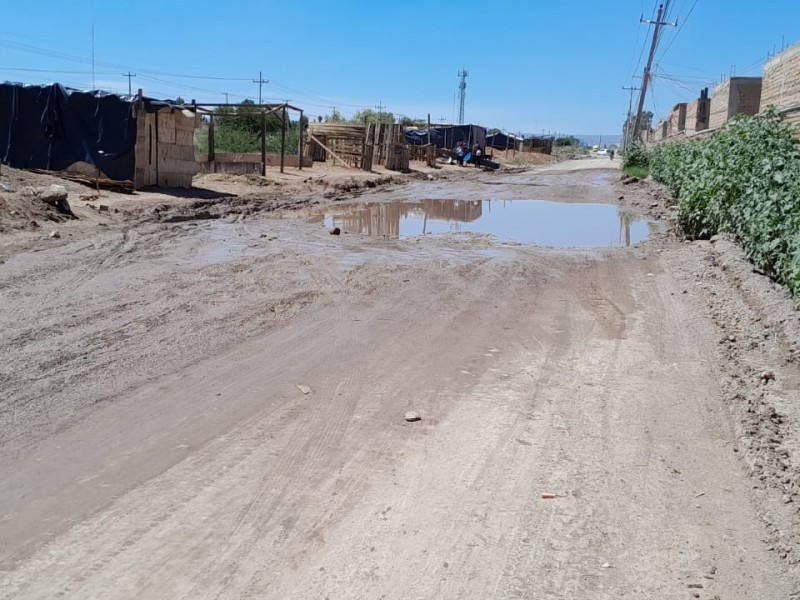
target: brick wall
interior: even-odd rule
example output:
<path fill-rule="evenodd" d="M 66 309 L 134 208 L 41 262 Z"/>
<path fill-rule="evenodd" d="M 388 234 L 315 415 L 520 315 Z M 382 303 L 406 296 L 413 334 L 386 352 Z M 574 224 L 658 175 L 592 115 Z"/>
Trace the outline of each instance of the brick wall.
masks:
<path fill-rule="evenodd" d="M 760 107 L 761 112 L 771 105 L 780 108 L 786 108 L 800 105 L 800 44 L 796 44 L 769 60 L 764 67 L 764 78 Z"/>
<path fill-rule="evenodd" d="M 711 100 L 709 128 L 715 128 L 719 127 L 736 114 L 755 115 L 760 111 L 761 98 L 762 78 L 758 77 L 733 77 L 721 84 L 714 90 Z"/>
<path fill-rule="evenodd" d="M 687 107 L 687 103 L 679 103 L 673 107 L 671 114 L 670 112 L 668 131 L 671 136 L 684 131 L 686 127 Z"/>
<path fill-rule="evenodd" d="M 710 99 L 699 98 L 688 104 L 686 111 L 686 129 L 687 135 L 691 135 L 696 132 L 708 129 L 709 125 Z"/>

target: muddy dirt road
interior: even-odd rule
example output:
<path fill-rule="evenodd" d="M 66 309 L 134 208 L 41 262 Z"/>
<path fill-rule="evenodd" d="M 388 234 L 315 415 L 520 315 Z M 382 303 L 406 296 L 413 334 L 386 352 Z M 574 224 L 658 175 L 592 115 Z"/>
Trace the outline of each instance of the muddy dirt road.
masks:
<path fill-rule="evenodd" d="M 675 598 L 786 599 L 798 592 L 797 485 L 795 415 L 784 404 L 781 423 L 767 429 L 747 421 L 750 397 L 763 410 L 791 399 L 797 388 L 796 364 L 779 361 L 794 349 L 776 323 L 771 341 L 745 324 L 767 322 L 787 301 L 769 285 L 758 303 L 753 275 L 723 243 L 684 244 L 663 234 L 630 248 L 548 248 L 473 234 L 449 234 L 398 239 L 350 233 L 332 237 L 310 209 L 279 214 L 100 229 L 79 239 L 17 252 L 0 265 L 0 383 L 0 598 L 10 598 L 541 599 Z M 357 201 L 537 199 L 625 204 L 632 213 L 668 214 L 645 190 L 623 189 L 606 161 L 584 161 L 535 170 L 376 189 Z M 764 388 L 755 374 L 767 360 L 775 375 Z M 724 345 L 719 340 L 735 317 L 739 328 Z M 405 422 L 405 411 L 419 412 L 419 422 Z M 786 457 L 783 470 L 769 460 Z"/>

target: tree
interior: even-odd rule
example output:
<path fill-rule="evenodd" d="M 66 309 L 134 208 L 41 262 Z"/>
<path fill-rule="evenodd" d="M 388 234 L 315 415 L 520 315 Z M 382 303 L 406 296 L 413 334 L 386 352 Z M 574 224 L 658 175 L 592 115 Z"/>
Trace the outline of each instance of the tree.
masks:
<path fill-rule="evenodd" d="M 562 137 L 555 139 L 554 144 L 555 146 L 560 147 L 572 146 L 579 147 L 579 140 L 576 138 L 571 136 L 569 137 Z"/>
<path fill-rule="evenodd" d="M 633 114 L 628 117 L 623 125 L 623 139 L 628 139 L 628 135 L 630 135 L 631 140 L 634 141 L 641 139 L 642 135 L 640 134 L 645 133 L 652 128 L 653 113 L 650 111 L 644 111 L 642 115 L 640 123 L 639 132 L 633 132 L 636 114 Z"/>
<path fill-rule="evenodd" d="M 324 117 L 325 123 L 333 123 L 333 124 L 346 122 L 346 119 L 342 116 L 340 112 L 334 108 L 333 108 L 332 112 Z"/>
<path fill-rule="evenodd" d="M 382 112 L 377 112 L 370 109 L 363 109 L 363 110 L 356 112 L 351 121 L 353 123 L 382 123 L 393 124 L 395 120 L 393 113 L 384 111 Z"/>

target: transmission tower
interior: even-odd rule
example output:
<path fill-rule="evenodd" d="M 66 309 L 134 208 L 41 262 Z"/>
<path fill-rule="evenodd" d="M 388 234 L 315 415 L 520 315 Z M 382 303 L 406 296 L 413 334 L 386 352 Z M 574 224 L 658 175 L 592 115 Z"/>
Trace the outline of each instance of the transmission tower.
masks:
<path fill-rule="evenodd" d="M 462 68 L 458 74 L 460 78 L 459 85 L 458 84 L 460 101 L 459 105 L 458 124 L 463 126 L 464 122 L 465 105 L 466 91 L 466 78 L 469 74 L 468 71 Z"/>

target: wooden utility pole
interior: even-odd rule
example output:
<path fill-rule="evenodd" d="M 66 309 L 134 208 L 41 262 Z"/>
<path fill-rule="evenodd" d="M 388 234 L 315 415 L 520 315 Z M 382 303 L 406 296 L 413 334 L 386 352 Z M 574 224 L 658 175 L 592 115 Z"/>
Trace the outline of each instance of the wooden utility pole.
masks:
<path fill-rule="evenodd" d="M 137 75 L 129 72 L 127 73 L 123 73 L 122 76 L 128 78 L 128 95 L 131 96 L 132 94 L 132 84 L 131 79 Z"/>
<path fill-rule="evenodd" d="M 253 80 L 253 83 L 257 83 L 259 86 L 259 105 L 263 104 L 262 103 L 262 85 L 269 83 L 269 80 L 264 80 L 260 70 L 258 80 Z M 226 95 L 226 104 L 227 102 L 227 93 Z"/>
<path fill-rule="evenodd" d="M 626 124 L 623 139 L 623 149 L 627 147 L 631 137 L 631 133 L 632 103 L 633 91 L 639 91 L 641 88 L 633 87 L 627 87 L 623 86 L 622 89 L 630 92 L 629 99 L 629 106 L 627 114 Z"/>
<path fill-rule="evenodd" d="M 647 21 L 640 19 L 641 23 L 651 24 L 655 25 L 648 60 L 644 70 L 642 85 L 633 132 L 634 137 L 638 136 L 646 95 L 648 85 L 651 75 L 652 64 L 659 40 L 660 31 L 662 26 L 666 25 L 673 26 L 677 26 L 677 22 L 673 23 L 669 23 L 662 20 L 664 16 L 664 5 L 660 4 L 658 9 L 656 21 Z"/>

